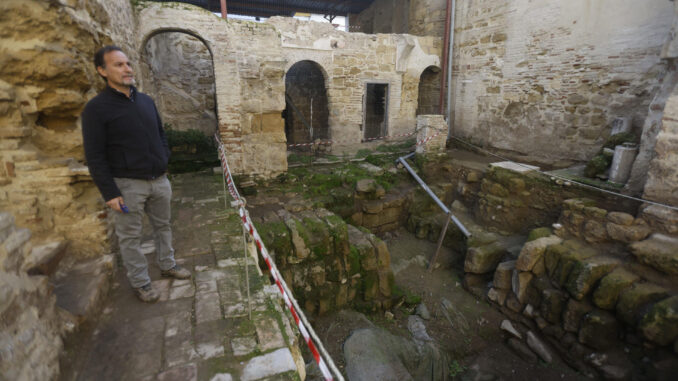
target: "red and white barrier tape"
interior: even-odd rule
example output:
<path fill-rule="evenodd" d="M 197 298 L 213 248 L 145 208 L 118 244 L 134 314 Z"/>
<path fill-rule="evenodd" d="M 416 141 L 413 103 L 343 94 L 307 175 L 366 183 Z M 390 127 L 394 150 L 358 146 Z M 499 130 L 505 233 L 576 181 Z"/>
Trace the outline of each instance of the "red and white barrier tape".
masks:
<path fill-rule="evenodd" d="M 234 183 L 228 165 L 223 147 L 218 137 L 215 135 L 218 146 L 219 153 L 223 171 L 228 187 L 229 192 L 234 199 L 240 202 L 239 213 L 242 222 L 246 230 L 253 238 L 255 243 L 268 267 L 273 278 L 281 293 L 286 306 L 290 311 L 307 345 L 326 380 L 335 380 L 325 361 L 321 356 L 309 332 L 299 315 L 304 313 L 294 308 L 293 296 L 288 294 L 286 290 L 288 288 L 268 252 L 242 203 L 240 196 Z"/>
<path fill-rule="evenodd" d="M 341 141 L 325 140 L 327 141 L 322 141 L 307 143 L 292 144 L 288 145 L 288 148 L 307 146 L 320 145 L 327 145 L 349 143 L 354 143 L 354 141 L 344 140 L 346 141 Z M 406 137 L 414 135 L 417 131 L 412 132 L 408 133 L 386 136 L 382 136 L 371 138 L 364 139 L 362 142 L 371 141 L 387 138 L 394 139 L 392 138 Z"/>
<path fill-rule="evenodd" d="M 444 131 L 440 130 L 434 134 L 416 143 L 416 146 L 420 146 L 420 145 L 428 143 L 430 140 L 436 137 L 442 133 Z"/>

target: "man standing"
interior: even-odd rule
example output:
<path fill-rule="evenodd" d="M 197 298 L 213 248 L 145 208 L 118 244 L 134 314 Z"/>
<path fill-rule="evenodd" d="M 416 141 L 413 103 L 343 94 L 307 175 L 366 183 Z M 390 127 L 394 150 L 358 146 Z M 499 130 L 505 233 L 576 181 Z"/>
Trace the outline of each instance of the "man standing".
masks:
<path fill-rule="evenodd" d="M 159 293 L 152 288 L 146 259 L 140 249 L 143 211 L 147 214 L 153 228 L 157 260 L 162 276 L 186 279 L 192 276 L 189 271 L 177 265 L 174 259 L 170 221 L 171 186 L 166 175 L 169 151 L 166 139 L 155 104 L 150 97 L 136 90 L 133 70 L 126 55 L 117 46 L 106 46 L 95 53 L 94 62 L 97 71 L 107 83 L 106 88 L 87 103 L 82 114 L 82 129 L 86 159 L 92 177 L 107 204 L 114 212 L 114 222 L 123 261 L 127 271 L 127 276 L 139 299 L 151 303 L 159 300 Z"/>

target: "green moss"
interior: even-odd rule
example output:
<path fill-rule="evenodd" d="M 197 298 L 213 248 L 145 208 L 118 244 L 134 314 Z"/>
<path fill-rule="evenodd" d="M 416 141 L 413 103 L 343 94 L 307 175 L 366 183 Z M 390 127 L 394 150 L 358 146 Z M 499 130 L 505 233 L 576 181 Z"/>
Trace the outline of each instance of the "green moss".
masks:
<path fill-rule="evenodd" d="M 395 284 L 394 284 L 392 288 L 392 298 L 397 299 L 403 298 L 405 304 L 411 307 L 415 306 L 421 303 L 422 299 L 421 296 L 412 293 L 408 290 L 401 287 Z"/>
<path fill-rule="evenodd" d="M 400 143 L 392 144 L 382 144 L 375 149 L 380 152 L 400 152 L 406 150 L 412 149 L 416 142 L 416 139 L 409 139 Z"/>
<path fill-rule="evenodd" d="M 351 245 L 348 257 L 348 261 L 349 269 L 347 269 L 350 276 L 354 275 L 360 272 L 360 264 L 362 257 L 360 250 L 356 246 Z"/>
<path fill-rule="evenodd" d="M 528 235 L 526 243 L 527 242 L 528 242 L 541 238 L 550 236 L 552 234 L 552 230 L 548 227 L 541 227 L 539 228 L 533 229 Z"/>
<path fill-rule="evenodd" d="M 368 156 L 371 152 L 371 150 L 367 149 L 359 149 L 355 155 L 356 158 L 363 158 Z"/>
<path fill-rule="evenodd" d="M 633 143 L 637 140 L 635 134 L 629 132 L 627 133 L 621 133 L 610 136 L 607 140 L 603 146 L 603 148 L 607 148 L 614 149 L 617 145 L 621 145 L 625 143 Z"/>
<path fill-rule="evenodd" d="M 593 178 L 598 175 L 603 174 L 606 170 L 611 164 L 612 160 L 607 155 L 599 154 L 589 161 L 586 166 L 584 171 L 584 175 L 588 177 Z"/>
<path fill-rule="evenodd" d="M 287 157 L 288 163 L 292 164 L 297 163 L 309 164 L 313 162 L 314 161 L 314 157 L 310 155 L 291 154 Z"/>

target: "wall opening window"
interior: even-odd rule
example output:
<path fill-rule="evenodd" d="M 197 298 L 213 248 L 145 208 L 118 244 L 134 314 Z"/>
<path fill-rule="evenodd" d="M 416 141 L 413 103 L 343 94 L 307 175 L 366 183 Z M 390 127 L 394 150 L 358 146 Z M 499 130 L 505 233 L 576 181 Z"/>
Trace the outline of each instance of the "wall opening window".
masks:
<path fill-rule="evenodd" d="M 387 135 L 388 131 L 388 84 L 372 83 L 367 83 L 364 100 L 364 140 L 381 138 Z"/>
<path fill-rule="evenodd" d="M 441 82 L 441 78 L 440 69 L 434 66 L 430 66 L 424 70 L 420 77 L 418 99 L 418 107 L 415 115 L 424 115 L 439 114 L 439 101 Z"/>
<path fill-rule="evenodd" d="M 285 78 L 285 91 L 286 107 L 284 112 L 285 130 L 288 145 L 309 143 L 318 139 L 327 141 L 330 137 L 328 123 L 329 114 L 328 101 L 325 85 L 325 78 L 321 68 L 317 63 L 306 60 L 295 63 L 288 71 Z M 304 147 L 296 147 L 297 150 L 304 150 Z"/>

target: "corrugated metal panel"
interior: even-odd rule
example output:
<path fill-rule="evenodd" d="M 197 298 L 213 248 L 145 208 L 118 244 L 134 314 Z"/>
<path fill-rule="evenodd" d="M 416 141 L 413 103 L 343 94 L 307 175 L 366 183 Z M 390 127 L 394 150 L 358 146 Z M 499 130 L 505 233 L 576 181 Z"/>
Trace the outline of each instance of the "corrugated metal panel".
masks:
<path fill-rule="evenodd" d="M 329 15 L 346 15 L 350 13 L 359 13 L 370 5 L 375 0 L 227 0 L 227 8 L 229 14 L 237 14 L 254 16 L 267 17 L 278 15 L 285 16 L 291 16 L 298 12 L 302 12 Z M 186 3 L 196 5 L 214 12 L 220 12 L 220 0 L 151 0 L 161 2 L 169 2 L 169 1 Z"/>

